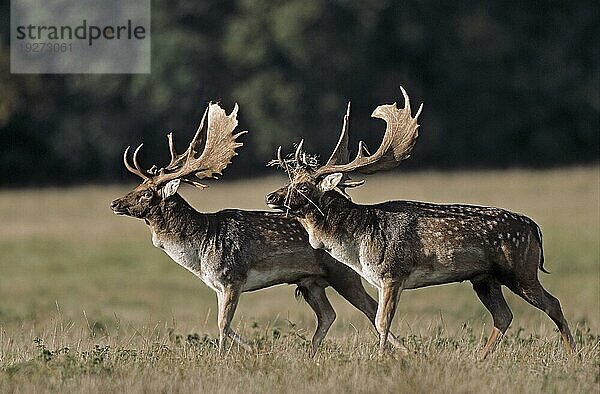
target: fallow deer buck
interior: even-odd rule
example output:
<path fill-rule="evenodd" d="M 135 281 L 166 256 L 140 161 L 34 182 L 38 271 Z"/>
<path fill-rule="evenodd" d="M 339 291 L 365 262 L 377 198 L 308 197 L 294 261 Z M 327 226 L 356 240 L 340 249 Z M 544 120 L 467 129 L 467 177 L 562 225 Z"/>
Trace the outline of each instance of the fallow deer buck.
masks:
<path fill-rule="evenodd" d="M 199 213 L 176 192 L 182 181 L 202 189 L 208 187 L 198 181 L 204 178 L 217 178 L 236 154 L 235 149 L 243 145 L 236 139 L 245 132 L 233 133 L 238 124 L 237 117 L 238 107 L 229 115 L 217 104 L 210 104 L 205 112 L 199 127 L 187 150 L 182 154 L 176 154 L 171 133 L 168 137 L 171 160 L 167 166 L 159 169 L 154 165 L 148 172 L 139 165 L 138 156 L 142 144 L 133 152 L 133 167 L 128 160 L 129 146 L 125 151 L 123 158 L 126 169 L 142 178 L 143 182 L 127 195 L 112 202 L 111 207 L 114 213 L 143 219 L 150 228 L 154 245 L 162 249 L 176 262 L 190 271 L 216 292 L 218 304 L 219 350 L 224 352 L 227 335 L 247 350 L 252 349 L 230 326 L 241 293 L 285 283 L 297 285 L 297 294 L 303 296 L 316 315 L 317 327 L 312 340 L 311 355 L 314 355 L 336 316 L 324 290 L 330 285 L 343 297 L 367 316 L 374 325 L 377 303 L 366 292 L 357 274 L 322 251 L 316 251 L 310 247 L 306 233 L 296 221 L 279 213 L 228 209 L 214 213 Z M 391 342 L 397 347 L 403 347 L 394 337 Z"/>
<path fill-rule="evenodd" d="M 410 201 L 391 201 L 373 205 L 361 205 L 352 202 L 345 193 L 345 188 L 359 186 L 364 182 L 350 181 L 346 174 L 354 172 L 368 174 L 391 169 L 409 157 L 418 134 L 417 120 L 423 105 L 413 118 L 407 93 L 401 88 L 405 102 L 405 108 L 398 109 L 396 104 L 378 106 L 371 116 L 386 121 L 386 129 L 381 145 L 371 156 L 363 142 L 359 143 L 357 156 L 352 162 L 342 159 L 348 156 L 348 129 L 349 105 L 337 146 L 327 164 L 319 165 L 314 156 L 307 156 L 300 141 L 294 156 L 284 159 L 279 148 L 277 163 L 289 173 L 291 183 L 266 196 L 266 202 L 270 207 L 286 211 L 296 216 L 309 235 L 310 244 L 315 248 L 325 250 L 333 257 L 349 266 L 378 289 L 379 301 L 376 319 L 376 327 L 380 335 L 379 353 L 383 353 L 391 322 L 402 290 L 470 280 L 477 295 L 493 318 L 494 328 L 481 354 L 483 359 L 492 351 L 511 323 L 513 316 L 502 294 L 501 285 L 505 286 L 534 306 L 545 312 L 557 325 L 566 348 L 575 353 L 575 344 L 558 300 L 544 289 L 537 278 L 537 269 L 544 271 L 543 265 L 542 234 L 537 224 L 528 217 L 499 208 L 468 205 L 447 205 Z"/>

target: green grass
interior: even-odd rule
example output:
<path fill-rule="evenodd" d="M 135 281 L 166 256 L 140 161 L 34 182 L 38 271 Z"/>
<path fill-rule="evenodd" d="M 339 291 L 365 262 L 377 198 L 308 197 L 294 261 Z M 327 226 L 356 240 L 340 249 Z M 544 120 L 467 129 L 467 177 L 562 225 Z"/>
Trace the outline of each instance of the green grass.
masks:
<path fill-rule="evenodd" d="M 149 233 L 142 221 L 112 215 L 107 203 L 128 191 L 124 186 L 0 191 L 0 392 L 62 391 L 99 392 L 128 391 L 205 391 L 224 392 L 307 391 L 328 392 L 472 392 L 486 390 L 496 392 L 598 392 L 600 381 L 600 326 L 599 171 L 597 167 L 542 171 L 396 174 L 369 178 L 367 184 L 354 193 L 356 201 L 369 202 L 403 198 L 442 202 L 462 202 L 500 206 L 527 214 L 539 223 L 544 233 L 546 266 L 553 274 L 539 274 L 544 286 L 560 299 L 578 344 L 581 358 L 567 357 L 551 320 L 505 290 L 515 318 L 505 338 L 491 358 L 481 363 L 476 356 L 489 334 L 491 320 L 467 283 L 403 292 L 393 328 L 413 353 L 408 356 L 377 357 L 377 337 L 366 319 L 332 291 L 327 291 L 339 316 L 315 359 L 306 358 L 307 340 L 312 334 L 314 319 L 307 305 L 294 299 L 292 286 L 282 286 L 243 295 L 233 325 L 259 349 L 255 355 L 232 346 L 225 358 L 218 357 L 216 346 L 215 296 L 211 290 L 152 246 Z M 232 207 L 263 209 L 263 195 L 279 186 L 283 179 L 271 178 L 241 182 L 216 182 L 206 191 L 183 190 L 185 197 L 200 210 L 209 211 Z"/>

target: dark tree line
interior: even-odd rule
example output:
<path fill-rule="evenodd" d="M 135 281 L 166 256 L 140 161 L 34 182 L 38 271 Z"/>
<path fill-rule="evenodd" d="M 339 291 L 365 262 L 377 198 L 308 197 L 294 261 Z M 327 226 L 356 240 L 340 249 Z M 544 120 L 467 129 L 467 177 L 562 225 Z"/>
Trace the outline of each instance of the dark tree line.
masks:
<path fill-rule="evenodd" d="M 165 134 L 173 130 L 178 148 L 184 150 L 208 101 L 219 100 L 230 109 L 236 101 L 240 106 L 240 125 L 251 132 L 245 138 L 246 146 L 228 171 L 228 177 L 262 173 L 278 145 L 288 146 L 304 136 L 308 148 L 326 156 L 336 140 L 347 100 L 352 100 L 351 143 L 361 138 L 374 148 L 381 138 L 383 124 L 368 117 L 376 105 L 402 100 L 398 85 L 404 85 L 416 106 L 424 101 L 421 135 L 407 168 L 549 166 L 598 161 L 599 153 L 600 59 L 598 6 L 593 2 L 485 2 L 300 0 L 174 1 L 157 0 L 152 3 L 152 73 L 147 75 L 10 75 L 8 2 L 2 2 L 0 9 L 3 16 L 0 31 L 0 166 L 3 170 L 2 185 L 100 181 L 109 182 L 129 179 L 119 159 L 125 146 L 145 142 L 144 164 L 162 164 L 168 155 Z"/>

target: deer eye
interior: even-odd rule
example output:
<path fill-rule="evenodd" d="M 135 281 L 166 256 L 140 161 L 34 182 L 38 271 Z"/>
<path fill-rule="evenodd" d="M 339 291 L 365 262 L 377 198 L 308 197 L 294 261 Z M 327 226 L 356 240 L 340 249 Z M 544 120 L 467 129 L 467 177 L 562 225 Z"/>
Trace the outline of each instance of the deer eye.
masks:
<path fill-rule="evenodd" d="M 148 199 L 152 198 L 153 194 L 151 191 L 146 191 L 142 194 L 141 198 L 144 199 Z"/>
<path fill-rule="evenodd" d="M 305 194 L 309 192 L 309 188 L 308 185 L 304 184 L 303 184 L 298 187 L 298 191 Z"/>

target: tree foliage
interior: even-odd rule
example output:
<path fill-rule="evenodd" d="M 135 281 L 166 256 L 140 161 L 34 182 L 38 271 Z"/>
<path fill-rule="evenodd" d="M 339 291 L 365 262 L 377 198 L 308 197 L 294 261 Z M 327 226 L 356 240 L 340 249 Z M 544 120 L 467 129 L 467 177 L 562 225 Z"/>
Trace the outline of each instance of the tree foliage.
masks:
<path fill-rule="evenodd" d="M 398 85 L 404 85 L 416 105 L 424 101 L 420 140 L 407 167 L 488 167 L 560 165 L 598 160 L 600 96 L 598 69 L 600 65 L 598 8 L 593 2 L 511 3 L 412 1 L 238 0 L 198 2 L 157 0 L 152 3 L 152 73 L 144 75 L 11 75 L 9 67 L 9 28 L 6 20 L 0 28 L 0 163 L 6 175 L 0 181 L 3 185 L 123 180 L 127 177 L 119 158 L 126 145 L 145 143 L 143 163 L 160 165 L 167 157 L 166 133 L 173 130 L 179 150 L 186 147 L 209 100 L 219 100 L 228 108 L 239 102 L 241 126 L 249 131 L 244 148 L 227 175 L 231 176 L 261 173 L 279 144 L 289 147 L 304 136 L 308 148 L 325 156 L 336 140 L 347 100 L 352 100 L 351 143 L 364 138 L 372 148 L 379 142 L 384 125 L 368 116 L 376 105 L 402 100 Z M 1 13 L 8 16 L 8 4 L 4 2 Z"/>

